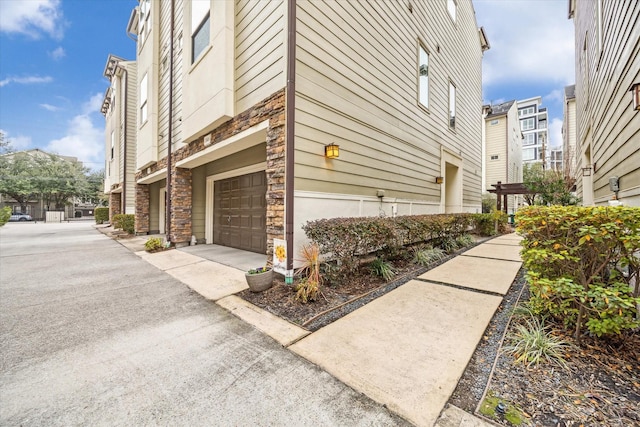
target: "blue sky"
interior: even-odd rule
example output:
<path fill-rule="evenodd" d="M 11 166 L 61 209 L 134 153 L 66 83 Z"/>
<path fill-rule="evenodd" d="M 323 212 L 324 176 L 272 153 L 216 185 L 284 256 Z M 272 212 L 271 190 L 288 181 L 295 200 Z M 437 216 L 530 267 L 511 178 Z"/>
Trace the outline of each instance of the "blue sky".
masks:
<path fill-rule="evenodd" d="M 64 155 L 76 156 L 92 169 L 102 169 L 104 165 L 104 118 L 99 112 L 108 81 L 102 76 L 109 52 L 127 59 L 135 59 L 135 43 L 126 36 L 126 27 L 131 11 L 137 4 L 137 0 L 0 0 L 0 128 L 16 149 L 39 148 Z M 478 25 L 485 28 L 492 48 L 485 53 L 483 64 L 483 101 L 487 103 L 541 96 L 550 113 L 550 139 L 552 145 L 561 145 L 563 86 L 574 83 L 573 22 L 567 19 L 567 0 L 474 0 Z"/>

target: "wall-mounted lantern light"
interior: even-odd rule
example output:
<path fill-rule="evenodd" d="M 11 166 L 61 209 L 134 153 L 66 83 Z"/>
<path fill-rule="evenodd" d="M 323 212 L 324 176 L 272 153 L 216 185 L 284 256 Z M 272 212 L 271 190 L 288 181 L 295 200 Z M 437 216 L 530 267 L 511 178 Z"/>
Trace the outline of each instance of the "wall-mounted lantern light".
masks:
<path fill-rule="evenodd" d="M 440 176 L 437 176 L 435 179 L 435 183 L 438 184 L 443 184 L 444 180 L 444 177 Z"/>
<path fill-rule="evenodd" d="M 583 176 L 591 176 L 592 169 L 591 166 L 586 167 L 582 168 L 582 172 Z"/>
<path fill-rule="evenodd" d="M 332 159 L 334 158 L 338 158 L 339 156 L 339 145 L 333 144 L 334 143 L 325 146 L 325 157 Z"/>
<path fill-rule="evenodd" d="M 636 111 L 640 111 L 640 83 L 635 83 L 630 86 L 630 87 L 629 91 L 632 92 L 632 101 L 633 109 Z"/>

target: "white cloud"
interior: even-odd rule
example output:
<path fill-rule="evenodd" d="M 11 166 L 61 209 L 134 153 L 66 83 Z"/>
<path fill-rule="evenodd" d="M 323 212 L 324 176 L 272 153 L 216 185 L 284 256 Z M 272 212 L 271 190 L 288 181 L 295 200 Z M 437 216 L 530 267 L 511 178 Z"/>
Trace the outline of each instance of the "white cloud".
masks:
<path fill-rule="evenodd" d="M 567 0 L 514 0 L 510 1 L 500 0 L 476 0 L 474 4 L 477 15 L 478 25 L 484 27 L 492 48 L 485 53 L 483 64 L 483 83 L 493 85 L 502 85 L 512 83 L 521 83 L 526 84 L 550 81 L 563 86 L 571 83 L 575 80 L 574 67 L 574 31 L 572 21 L 567 18 Z"/>
<path fill-rule="evenodd" d="M 553 118 L 549 126 L 549 147 L 560 147 L 563 145 L 562 136 L 562 131 L 563 121 L 558 118 Z"/>
<path fill-rule="evenodd" d="M 543 97 L 543 103 L 547 104 L 552 103 L 563 103 L 564 101 L 564 89 L 556 89 L 551 92 Z"/>
<path fill-rule="evenodd" d="M 100 127 L 96 127 L 93 121 L 92 115 L 98 111 L 101 106 L 95 107 L 96 99 L 99 94 L 95 94 L 82 106 L 82 113 L 74 117 L 70 120 L 66 135 L 62 138 L 50 141 L 45 148 L 45 151 L 55 152 L 61 155 L 70 155 L 76 157 L 89 166 L 94 165 L 99 165 L 102 167 L 104 151 L 104 129 Z"/>
<path fill-rule="evenodd" d="M 51 56 L 51 58 L 57 61 L 65 57 L 66 55 L 66 53 L 64 49 L 61 46 L 50 52 L 49 51 L 49 55 Z"/>
<path fill-rule="evenodd" d="M 50 104 L 42 103 L 44 104 L 39 104 L 39 106 L 49 111 L 54 112 L 59 111 L 61 107 L 57 107 Z"/>
<path fill-rule="evenodd" d="M 0 81 L 0 87 L 6 86 L 11 83 L 26 84 L 38 84 L 49 83 L 53 81 L 53 78 L 49 76 L 25 76 L 21 77 L 8 77 Z M 2 3 L 2 0 L 0 0 L 0 3 Z"/>
<path fill-rule="evenodd" d="M 0 133 L 4 134 L 5 140 L 9 140 L 11 147 L 14 151 L 20 151 L 25 150 L 31 148 L 32 144 L 31 137 L 22 135 L 15 136 L 11 136 L 10 132 L 3 130 L 5 129 L 0 129 Z"/>
<path fill-rule="evenodd" d="M 23 34 L 33 38 L 39 38 L 43 32 L 56 39 L 62 39 L 64 26 L 63 17 L 60 0 L 28 0 L 24 1 L 16 0 L 0 0 L 0 32 L 14 33 Z"/>
<path fill-rule="evenodd" d="M 104 94 L 96 93 L 88 101 L 83 104 L 82 108 L 83 114 L 90 114 L 96 112 L 100 112 L 104 97 Z"/>

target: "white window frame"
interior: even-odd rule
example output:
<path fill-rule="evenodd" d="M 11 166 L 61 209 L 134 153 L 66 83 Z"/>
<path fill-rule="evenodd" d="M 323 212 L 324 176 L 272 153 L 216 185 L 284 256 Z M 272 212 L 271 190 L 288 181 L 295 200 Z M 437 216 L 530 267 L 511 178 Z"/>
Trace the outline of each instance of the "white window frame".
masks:
<path fill-rule="evenodd" d="M 142 125 L 147 121 L 148 117 L 148 75 L 149 74 L 145 73 L 141 81 L 140 86 L 140 125 Z"/>
<path fill-rule="evenodd" d="M 419 44 L 418 63 L 418 100 L 420 104 L 424 107 L 428 109 L 429 107 L 429 53 L 420 42 Z"/>
<path fill-rule="evenodd" d="M 142 0 L 140 3 L 140 24 L 138 38 L 138 43 L 141 49 L 147 39 L 149 34 L 151 30 L 151 4 L 150 0 Z"/>
<path fill-rule="evenodd" d="M 454 23 L 456 22 L 457 4 L 457 0 L 447 0 L 447 10 L 450 16 Z"/>
<path fill-rule="evenodd" d="M 522 156 L 522 160 L 525 161 L 532 161 L 537 160 L 536 148 L 534 147 L 529 147 L 531 148 L 527 148 L 523 149 Z M 527 154 L 531 153 L 530 154 L 530 155 Z"/>
<path fill-rule="evenodd" d="M 211 41 L 211 31 L 210 27 L 211 21 L 211 9 L 209 0 L 195 0 L 191 2 L 191 64 L 196 63 L 199 58 L 209 45 Z M 203 36 L 207 37 L 206 43 L 200 43 L 196 44 L 196 39 Z"/>
<path fill-rule="evenodd" d="M 449 94 L 448 123 L 449 129 L 455 131 L 456 127 L 456 87 L 454 83 L 449 79 Z"/>
<path fill-rule="evenodd" d="M 532 146 L 536 145 L 536 142 L 535 133 L 527 133 L 529 134 L 525 134 L 523 139 L 522 144 L 524 146 Z"/>
<path fill-rule="evenodd" d="M 522 131 L 532 130 L 535 129 L 535 118 L 533 117 L 532 117 L 520 120 L 521 130 Z"/>
<path fill-rule="evenodd" d="M 112 130 L 111 135 L 111 145 L 110 160 L 112 160 L 114 159 L 115 143 L 115 131 Z"/>

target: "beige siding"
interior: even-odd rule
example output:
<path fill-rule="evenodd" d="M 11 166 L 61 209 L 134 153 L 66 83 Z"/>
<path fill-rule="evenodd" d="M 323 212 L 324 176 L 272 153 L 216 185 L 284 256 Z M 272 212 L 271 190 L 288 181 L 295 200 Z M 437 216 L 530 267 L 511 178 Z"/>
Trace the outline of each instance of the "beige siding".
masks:
<path fill-rule="evenodd" d="M 286 83 L 285 67 L 285 42 L 286 38 L 285 21 L 285 2 L 281 0 L 237 0 L 235 11 L 235 92 L 236 112 L 240 113 L 246 110 L 258 102 L 284 87 Z"/>
<path fill-rule="evenodd" d="M 597 1 L 589 2 L 577 1 L 574 18 L 576 39 L 576 87 L 578 144 L 582 153 L 590 151 L 592 164 L 596 163 L 596 170 L 592 175 L 594 200 L 595 204 L 605 204 L 614 196 L 609 187 L 609 178 L 616 175 L 620 180 L 619 198 L 640 206 L 640 119 L 640 115 L 631 109 L 631 97 L 628 90 L 632 83 L 640 81 L 640 2 L 631 1 L 603 0 L 602 50 L 598 41 Z M 577 168 L 586 166 L 581 164 Z"/>
<path fill-rule="evenodd" d="M 442 188 L 435 183 L 435 176 L 441 176 L 441 147 L 463 158 L 464 205 L 479 205 L 481 182 L 481 53 L 473 9 L 470 2 L 458 1 L 457 24 L 453 24 L 446 10 L 446 2 L 414 2 L 412 14 L 403 2 L 331 2 L 299 1 L 297 10 L 296 141 L 296 189 L 303 191 L 332 191 L 348 194 L 375 195 L 377 189 L 385 189 L 387 196 L 439 202 Z M 417 69 L 418 39 L 430 53 L 429 74 L 429 111 L 425 111 L 417 102 Z M 453 81 L 457 88 L 455 133 L 448 129 L 448 80 Z M 323 157 L 323 146 L 331 142 L 340 144 L 340 158 L 331 162 Z"/>
<path fill-rule="evenodd" d="M 158 95 L 158 133 L 163 136 L 159 138 L 159 159 L 166 156 L 169 137 L 169 104 L 170 90 L 173 90 L 173 108 L 172 139 L 174 150 L 181 147 L 177 144 L 181 142 L 181 121 L 177 120 L 181 115 L 182 52 L 179 48 L 178 39 L 180 31 L 175 29 L 174 34 L 174 73 L 173 86 L 170 81 L 170 65 L 171 17 L 171 2 L 160 2 L 160 47 L 158 74 L 159 85 L 157 89 Z M 182 0 L 177 0 L 175 4 L 174 25 L 176 29 L 182 28 L 182 19 L 183 13 Z"/>
<path fill-rule="evenodd" d="M 507 178 L 506 163 L 506 149 L 507 145 L 506 136 L 507 116 L 486 118 L 486 188 L 491 189 L 492 185 L 500 181 L 504 183 L 509 182 Z M 497 155 L 498 160 L 492 160 L 491 157 Z M 490 123 L 498 120 L 497 124 Z"/>
<path fill-rule="evenodd" d="M 128 62 L 125 65 L 127 72 L 126 76 L 123 80 L 127 89 L 125 94 L 127 107 L 126 110 L 126 126 L 127 132 L 125 144 L 127 145 L 126 170 L 126 205 L 126 213 L 134 213 L 135 209 L 135 181 L 137 141 L 137 70 L 135 62 Z"/>

